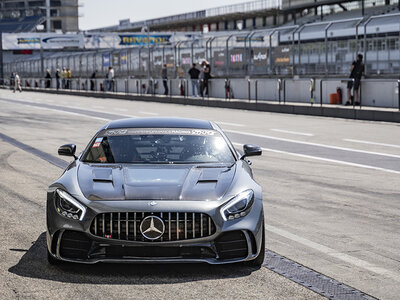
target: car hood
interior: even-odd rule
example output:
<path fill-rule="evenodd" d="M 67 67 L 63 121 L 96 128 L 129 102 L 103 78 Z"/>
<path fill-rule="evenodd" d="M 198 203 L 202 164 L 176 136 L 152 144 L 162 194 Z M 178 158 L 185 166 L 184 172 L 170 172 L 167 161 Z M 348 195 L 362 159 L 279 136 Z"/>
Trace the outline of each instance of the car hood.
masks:
<path fill-rule="evenodd" d="M 206 165 L 154 165 L 150 166 L 142 165 L 112 165 L 102 166 L 83 163 L 79 165 L 77 176 L 80 188 L 86 198 L 90 200 L 174 200 L 197 201 L 215 201 L 221 198 L 226 192 L 230 186 L 235 174 L 236 169 L 236 165 L 223 166 L 223 165 L 214 166 Z"/>

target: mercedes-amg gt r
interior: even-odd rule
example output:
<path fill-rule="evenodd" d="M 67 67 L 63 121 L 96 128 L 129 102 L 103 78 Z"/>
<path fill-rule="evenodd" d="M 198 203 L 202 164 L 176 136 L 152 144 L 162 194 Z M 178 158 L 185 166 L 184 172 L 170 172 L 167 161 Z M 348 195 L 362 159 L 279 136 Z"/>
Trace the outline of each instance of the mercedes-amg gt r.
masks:
<path fill-rule="evenodd" d="M 83 263 L 114 262 L 166 263 L 171 262 L 205 262 L 211 264 L 247 262 L 255 266 L 262 265 L 265 251 L 264 222 L 261 187 L 254 181 L 247 157 L 261 154 L 261 148 L 254 145 L 244 145 L 242 155 L 238 152 L 217 124 L 209 121 L 175 118 L 138 118 L 113 121 L 102 127 L 79 156 L 75 156 L 76 147 L 73 143 L 61 146 L 57 152 L 61 155 L 71 156 L 75 158 L 59 179 L 49 186 L 47 197 L 47 242 L 49 263 L 54 264 L 62 261 Z"/>

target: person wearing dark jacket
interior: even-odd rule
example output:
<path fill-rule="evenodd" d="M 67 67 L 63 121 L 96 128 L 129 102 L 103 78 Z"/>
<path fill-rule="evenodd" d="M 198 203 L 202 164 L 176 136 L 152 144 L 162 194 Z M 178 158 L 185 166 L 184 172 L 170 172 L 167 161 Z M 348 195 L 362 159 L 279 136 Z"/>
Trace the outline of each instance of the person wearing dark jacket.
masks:
<path fill-rule="evenodd" d="M 161 72 L 161 76 L 163 81 L 164 91 L 164 95 L 168 95 L 169 94 L 168 83 L 168 73 L 167 66 L 168 65 L 164 64 Z"/>
<path fill-rule="evenodd" d="M 61 77 L 60 70 L 58 69 L 56 69 L 55 77 L 56 79 L 56 86 L 57 90 L 60 88 L 61 84 Z"/>
<path fill-rule="evenodd" d="M 363 55 L 358 53 L 357 60 L 353 62 L 351 67 L 350 70 L 350 79 L 354 79 L 354 83 L 353 85 L 353 81 L 349 81 L 347 87 L 347 101 L 344 105 L 350 105 L 354 102 L 351 99 L 351 90 L 353 87 L 353 91 L 354 101 L 355 105 L 360 105 L 359 94 L 359 90 L 360 86 L 361 78 L 363 75 L 365 67 L 364 68 L 363 59 Z"/>
<path fill-rule="evenodd" d="M 90 90 L 93 91 L 95 90 L 95 84 L 96 80 L 97 70 L 96 70 L 92 73 L 90 83 Z"/>
<path fill-rule="evenodd" d="M 48 88 L 52 87 L 51 86 L 51 79 L 52 77 L 48 68 L 46 71 L 45 80 L 46 78 L 46 83 L 45 87 Z"/>
<path fill-rule="evenodd" d="M 202 62 L 203 74 L 203 88 L 201 92 L 202 96 L 206 96 L 205 95 L 209 96 L 209 81 L 211 78 L 211 67 L 209 63 L 210 62 L 204 61 Z"/>
<path fill-rule="evenodd" d="M 199 78 L 200 72 L 201 71 L 196 68 L 196 63 L 193 63 L 192 67 L 188 72 L 189 76 L 190 75 L 192 87 L 192 93 L 193 97 L 198 97 L 200 94 Z"/>

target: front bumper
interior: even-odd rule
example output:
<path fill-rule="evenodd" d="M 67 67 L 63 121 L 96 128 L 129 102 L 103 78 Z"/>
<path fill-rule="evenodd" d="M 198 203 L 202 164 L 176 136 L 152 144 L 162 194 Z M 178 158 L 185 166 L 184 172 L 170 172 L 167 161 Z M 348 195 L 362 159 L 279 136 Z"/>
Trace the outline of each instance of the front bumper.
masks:
<path fill-rule="evenodd" d="M 49 251 L 51 255 L 59 260 L 73 262 L 92 264 L 99 262 L 109 262 L 116 263 L 120 262 L 143 263 L 184 263 L 203 262 L 211 264 L 222 264 L 240 262 L 251 260 L 255 258 L 258 254 L 254 237 L 248 231 L 233 231 L 225 233 L 221 233 L 215 240 L 207 241 L 193 241 L 189 242 L 185 241 L 178 243 L 151 243 L 150 245 L 142 243 L 124 243 L 117 241 L 109 241 L 105 242 L 99 241 L 90 237 L 86 233 L 62 230 L 55 235 L 54 243 L 54 247 L 50 247 Z M 48 240 L 52 241 L 49 233 Z M 72 237 L 76 237 L 75 241 Z"/>
<path fill-rule="evenodd" d="M 55 258 L 62 261 L 92 264 L 99 262 L 126 263 L 194 263 L 223 264 L 249 261 L 255 259 L 260 252 L 262 241 L 263 210 L 261 200 L 255 202 L 249 214 L 242 218 L 231 221 L 224 221 L 221 216 L 218 207 L 191 206 L 191 210 L 209 215 L 215 224 L 215 232 L 210 236 L 184 240 L 164 241 L 132 241 L 96 236 L 91 229 L 92 223 L 96 216 L 105 212 L 139 212 L 146 211 L 153 213 L 148 205 L 148 201 L 144 202 L 118 203 L 110 201 L 96 202 L 94 206 L 89 207 L 83 221 L 68 219 L 60 215 L 56 212 L 52 198 L 48 196 L 47 209 L 47 244 L 49 254 Z M 183 213 L 189 210 L 181 203 L 160 203 L 156 209 L 166 212 L 167 207 L 170 211 L 179 211 Z"/>

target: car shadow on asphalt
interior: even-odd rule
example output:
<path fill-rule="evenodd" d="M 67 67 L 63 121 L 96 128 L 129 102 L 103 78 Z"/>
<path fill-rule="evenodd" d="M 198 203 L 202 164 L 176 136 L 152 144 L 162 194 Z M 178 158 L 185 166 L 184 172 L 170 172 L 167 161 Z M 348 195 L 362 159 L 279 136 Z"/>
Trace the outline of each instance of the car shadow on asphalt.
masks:
<path fill-rule="evenodd" d="M 52 266 L 47 262 L 46 243 L 46 233 L 44 232 L 38 238 L 15 266 L 9 268 L 9 272 L 24 277 L 49 280 L 62 282 L 96 284 L 166 284 L 205 280 L 211 280 L 225 278 L 235 278 L 248 276 L 258 269 L 239 264 L 223 265 L 193 264 L 110 264 L 100 263 L 92 265 L 67 263 L 56 266 Z"/>

